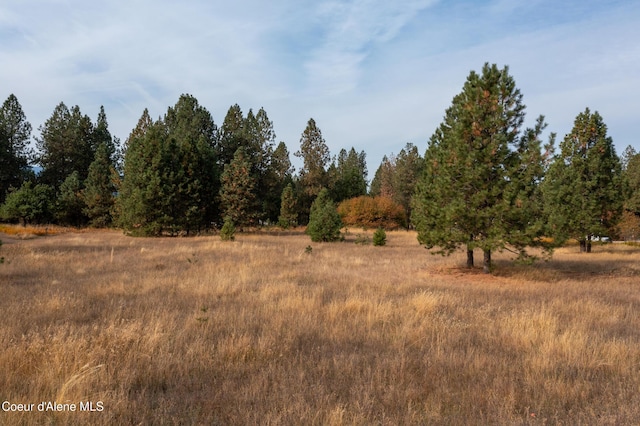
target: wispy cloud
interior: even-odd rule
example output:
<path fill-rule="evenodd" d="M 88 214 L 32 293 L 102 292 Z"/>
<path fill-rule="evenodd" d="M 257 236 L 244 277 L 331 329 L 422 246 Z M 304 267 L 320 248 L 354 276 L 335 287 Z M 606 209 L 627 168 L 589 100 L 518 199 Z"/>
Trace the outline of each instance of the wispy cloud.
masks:
<path fill-rule="evenodd" d="M 397 151 L 410 141 L 422 149 L 471 69 L 479 70 L 485 61 L 508 65 L 522 91 L 531 117 L 546 114 L 550 131 L 568 132 L 575 116 L 587 106 L 601 112 L 620 151 L 629 143 L 640 147 L 635 131 L 640 93 L 639 3 L 626 1 L 569 0 L 562 2 L 538 0 L 521 4 L 502 0 L 462 1 L 409 0 L 393 2 L 376 0 L 291 0 L 219 2 L 192 0 L 182 2 L 141 0 L 89 2 L 78 0 L 40 1 L 28 0 L 0 5 L 0 97 L 16 94 L 35 129 L 45 121 L 57 103 L 79 104 L 83 112 L 95 117 L 101 104 L 105 106 L 112 132 L 124 140 L 145 107 L 157 118 L 184 93 L 194 94 L 220 125 L 229 106 L 237 102 L 246 110 L 264 106 L 273 122 L 279 139 L 285 141 L 293 153 L 309 117 L 315 117 L 333 153 L 352 146 L 367 151 L 371 175 L 384 154 Z"/>
<path fill-rule="evenodd" d="M 435 3 L 434 0 L 399 2 L 392 2 L 377 0 L 354 0 L 350 1 L 335 1 L 323 2 L 318 5 L 314 15 L 322 31 L 317 45 L 311 52 L 310 56 L 305 63 L 305 68 L 308 74 L 308 84 L 314 93 L 327 95 L 340 93 L 354 89 L 357 85 L 363 72 L 362 67 L 363 61 L 372 50 L 396 37 L 401 29 L 420 11 Z"/>

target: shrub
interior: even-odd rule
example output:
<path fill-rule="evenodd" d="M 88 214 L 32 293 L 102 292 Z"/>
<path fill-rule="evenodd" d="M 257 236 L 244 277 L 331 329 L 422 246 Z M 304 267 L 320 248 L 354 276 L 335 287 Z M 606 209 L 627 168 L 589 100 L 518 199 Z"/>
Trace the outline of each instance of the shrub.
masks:
<path fill-rule="evenodd" d="M 232 219 L 228 215 L 224 221 L 223 225 L 220 232 L 220 237 L 222 241 L 231 241 L 235 240 L 235 235 L 236 229 Z"/>
<path fill-rule="evenodd" d="M 392 201 L 390 198 L 382 196 L 373 197 L 367 196 L 358 197 L 343 201 L 338 207 L 338 211 L 344 224 L 348 226 L 359 226 L 365 228 L 377 228 L 382 227 L 388 229 L 396 229 L 405 226 L 405 216 L 404 209 L 398 204 Z"/>
<path fill-rule="evenodd" d="M 366 235 L 358 234 L 356 235 L 355 244 L 366 245 L 370 244 L 370 240 L 368 236 Z"/>
<path fill-rule="evenodd" d="M 373 235 L 373 245 L 376 246 L 382 246 L 386 245 L 386 233 L 384 229 L 382 228 L 378 228 Z"/>
<path fill-rule="evenodd" d="M 334 204 L 329 195 L 327 190 L 323 189 L 316 198 L 311 207 L 309 222 L 306 232 L 314 242 L 330 242 L 340 240 L 340 230 L 342 227 L 342 222 Z"/>

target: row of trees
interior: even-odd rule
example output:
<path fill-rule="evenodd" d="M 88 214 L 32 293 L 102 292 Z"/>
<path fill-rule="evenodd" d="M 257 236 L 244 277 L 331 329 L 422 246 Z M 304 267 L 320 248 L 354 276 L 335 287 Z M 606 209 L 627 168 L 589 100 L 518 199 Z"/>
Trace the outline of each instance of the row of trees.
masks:
<path fill-rule="evenodd" d="M 423 158 L 415 145 L 407 144 L 398 154 L 383 158 L 367 191 L 366 153 L 343 149 L 333 159 L 317 123 L 311 118 L 301 135 L 300 147 L 295 153 L 304 164 L 296 175 L 284 141 L 277 144 L 273 125 L 264 109 L 244 114 L 238 105 L 231 106 L 219 128 L 210 114 L 193 96 L 184 95 L 155 122 L 146 110 L 122 147 L 109 132 L 104 108 L 94 123 L 75 106 L 69 110 L 62 102 L 40 129 L 35 151 L 29 150 L 31 128 L 13 94 L 0 109 L 0 196 L 2 216 L 7 220 L 50 221 L 75 225 L 120 226 L 132 234 L 152 235 L 200 232 L 229 221 L 240 228 L 279 223 L 283 227 L 309 223 L 311 212 L 338 208 L 345 224 L 390 227 L 396 224 L 417 229 L 419 242 L 437 253 L 447 254 L 466 246 L 469 266 L 474 264 L 473 249 L 483 250 L 485 269 L 490 270 L 492 250 L 511 250 L 526 259 L 528 246 L 548 250 L 572 237 L 580 241 L 582 250 L 589 251 L 592 237 L 611 234 L 623 214 L 630 224 L 640 216 L 640 156 L 630 148 L 618 159 L 601 115 L 588 109 L 578 115 L 571 132 L 563 139 L 556 155 L 554 133 L 546 144 L 540 139 L 547 125 L 540 115 L 532 128 L 525 128 L 525 107 L 523 97 L 508 69 L 486 64 L 480 73 L 472 71 L 431 138 Z M 638 226 L 626 226 L 625 233 L 638 235 Z M 29 166 L 36 163 L 43 169 L 37 177 Z M 322 191 L 322 208 L 313 205 Z"/>
<path fill-rule="evenodd" d="M 417 229 L 419 241 L 435 253 L 448 254 L 462 246 L 467 248 L 467 265 L 474 266 L 473 248 L 481 248 L 484 254 L 484 270 L 489 271 L 491 267 L 491 253 L 495 250 L 513 250 L 521 258 L 527 257 L 526 247 L 541 247 L 547 251 L 571 238 L 579 239 L 582 250 L 590 252 L 590 242 L 594 236 L 610 235 L 621 215 L 626 200 L 628 209 L 640 214 L 633 206 L 635 195 L 629 197 L 626 183 L 620 162 L 601 116 L 587 109 L 577 116 L 572 130 L 560 144 L 560 152 L 553 157 L 555 134 L 546 145 L 539 139 L 546 126 L 543 116 L 538 117 L 533 128 L 523 129 L 525 110 L 521 94 L 507 68 L 500 69 L 495 65 L 484 64 L 481 74 L 471 72 L 460 94 L 455 96 L 441 124 L 431 138 L 425 156 L 425 168 L 413 199 L 413 222 Z M 640 189 L 635 185 L 633 195 Z"/>
<path fill-rule="evenodd" d="M 146 109 L 123 146 L 109 133 L 105 111 L 102 107 L 95 123 L 76 106 L 70 109 L 62 103 L 57 106 L 52 115 L 39 129 L 35 151 L 30 150 L 31 128 L 15 96 L 11 95 L 2 108 L 2 161 L 7 163 L 0 178 L 3 207 L 0 212 L 5 219 L 30 223 L 53 222 L 77 226 L 120 226 L 133 234 L 152 235 L 198 232 L 220 226 L 226 217 L 241 228 L 279 222 L 284 227 L 308 223 L 311 205 L 321 189 L 326 188 L 335 202 L 367 193 L 367 173 L 365 153 L 342 149 L 332 160 L 325 141 L 314 120 L 310 119 L 301 137 L 299 155 L 304 164 L 298 175 L 294 175 L 289 152 L 283 141 L 277 144 L 273 125 L 263 108 L 256 115 L 251 109 L 245 116 L 238 105 L 231 106 L 221 126 L 217 127 L 211 115 L 193 96 L 185 95 L 159 119 L 153 120 Z M 41 171 L 36 177 L 30 164 L 40 165 Z"/>

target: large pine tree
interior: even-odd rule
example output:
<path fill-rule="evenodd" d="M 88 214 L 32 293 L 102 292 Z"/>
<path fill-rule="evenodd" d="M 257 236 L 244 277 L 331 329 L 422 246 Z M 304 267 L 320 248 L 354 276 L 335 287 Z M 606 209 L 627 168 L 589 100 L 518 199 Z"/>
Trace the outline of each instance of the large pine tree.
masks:
<path fill-rule="evenodd" d="M 117 175 L 111 154 L 113 153 L 107 143 L 103 142 L 98 147 L 95 158 L 89 167 L 88 177 L 85 183 L 85 188 L 83 194 L 85 205 L 84 213 L 89 219 L 91 226 L 98 227 L 110 227 L 113 221 L 116 187 L 115 183 Z"/>
<path fill-rule="evenodd" d="M 546 212 L 548 216 L 552 234 L 558 244 L 570 238 L 578 239 L 582 251 L 590 252 L 592 236 L 610 235 L 622 212 L 624 194 L 620 160 L 616 154 L 612 139 L 607 136 L 607 128 L 599 112 L 592 113 L 588 108 L 576 117 L 572 131 L 566 135 L 560 146 L 560 151 L 551 165 L 543 186 Z"/>
<path fill-rule="evenodd" d="M 357 153 L 353 147 L 347 152 L 345 148 L 341 150 L 336 160 L 329 169 L 330 191 L 333 201 L 338 203 L 344 200 L 367 194 L 367 178 L 366 155 L 364 151 Z"/>
<path fill-rule="evenodd" d="M 88 116 L 82 114 L 78 106 L 69 109 L 62 101 L 54 110 L 51 117 L 39 129 L 42 135 L 35 140 L 38 150 L 37 162 L 43 167 L 40 177 L 42 182 L 52 186 L 57 191 L 66 178 L 74 172 L 78 173 L 79 180 L 83 181 L 87 178 L 89 166 L 94 160 L 96 148 L 93 124 Z"/>
<path fill-rule="evenodd" d="M 29 158 L 31 154 L 29 147 L 32 129 L 30 124 L 27 120 L 18 99 L 12 94 L 5 101 L 0 108 L 0 204 L 4 201 L 7 193 L 10 188 L 16 189 L 20 187 L 28 175 L 29 167 Z"/>
<path fill-rule="evenodd" d="M 221 177 L 220 201 L 223 212 L 223 216 L 230 219 L 234 224 L 241 227 L 256 224 L 255 210 L 252 208 L 255 202 L 255 195 L 254 190 L 255 184 L 255 180 L 250 172 L 250 165 L 243 148 L 238 148 L 231 163 L 225 166 L 224 171 Z"/>
<path fill-rule="evenodd" d="M 315 120 L 311 118 L 301 136 L 300 143 L 300 149 L 294 155 L 303 159 L 303 166 L 300 172 L 299 180 L 300 188 L 300 194 L 299 201 L 301 205 L 299 220 L 302 223 L 307 223 L 312 202 L 318 195 L 323 188 L 327 188 L 329 184 L 327 169 L 330 159 L 330 154 L 329 149 L 323 137 L 320 129 L 316 124 Z"/>
<path fill-rule="evenodd" d="M 529 164 L 530 159 L 541 159 L 539 135 L 543 128 L 543 118 L 538 119 L 539 126 L 520 134 L 526 116 L 521 94 L 507 68 L 500 69 L 495 65 L 485 64 L 480 75 L 472 70 L 465 83 L 462 92 L 454 97 L 452 105 L 447 109 L 444 120 L 431 138 L 425 157 L 425 171 L 419 183 L 413 204 L 412 221 L 418 231 L 419 242 L 430 249 L 436 248 L 436 253 L 449 254 L 461 246 L 467 246 L 467 266 L 474 266 L 473 248 L 483 249 L 485 273 L 491 270 L 491 251 L 515 248 L 520 255 L 525 255 L 524 247 L 537 244 L 541 231 L 538 227 L 529 226 L 531 213 L 524 207 L 530 205 L 529 197 L 534 197 L 535 189 L 521 182 L 519 178 L 542 172 L 542 167 L 532 170 L 537 164 Z"/>

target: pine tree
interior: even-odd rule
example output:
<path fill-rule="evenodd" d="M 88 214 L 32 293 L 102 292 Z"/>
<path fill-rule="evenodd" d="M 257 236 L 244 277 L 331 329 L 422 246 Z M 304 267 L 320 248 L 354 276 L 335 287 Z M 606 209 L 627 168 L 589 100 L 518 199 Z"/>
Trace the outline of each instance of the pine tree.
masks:
<path fill-rule="evenodd" d="M 616 155 L 612 139 L 607 136 L 607 128 L 598 112 L 592 113 L 588 108 L 576 117 L 572 131 L 566 135 L 560 146 L 560 152 L 556 157 L 550 167 L 543 187 L 546 212 L 549 218 L 552 234 L 558 244 L 575 237 L 580 243 L 581 251 L 589 252 L 591 248 L 591 240 L 593 236 L 610 235 L 622 212 L 624 194 L 620 160 Z"/>
<path fill-rule="evenodd" d="M 405 214 L 405 222 L 408 228 L 410 227 L 411 213 L 411 203 L 418 179 L 422 174 L 424 166 L 424 161 L 420 155 L 416 146 L 408 142 L 395 159 L 395 166 L 393 171 L 392 180 L 393 194 L 392 199 L 403 207 Z"/>
<path fill-rule="evenodd" d="M 220 129 L 218 150 L 217 154 L 221 170 L 232 161 L 237 150 L 239 148 L 247 145 L 245 138 L 246 135 L 244 131 L 245 121 L 242 110 L 238 104 L 235 104 L 229 108 L 222 125 Z"/>
<path fill-rule="evenodd" d="M 85 214 L 86 205 L 83 196 L 83 183 L 79 176 L 79 172 L 75 171 L 70 174 L 60 186 L 56 202 L 55 213 L 55 217 L 58 222 L 65 225 L 69 225 L 78 227 L 86 224 L 88 218 Z"/>
<path fill-rule="evenodd" d="M 161 235 L 167 224 L 172 223 L 171 210 L 173 200 L 171 196 L 172 185 L 165 180 L 171 173 L 172 164 L 166 127 L 162 121 L 158 120 L 136 136 L 129 137 L 124 166 L 124 176 L 117 203 L 119 218 L 119 223 L 127 232 L 137 235 Z"/>
<path fill-rule="evenodd" d="M 41 181 L 53 187 L 57 191 L 66 178 L 74 172 L 78 173 L 79 180 L 83 181 L 87 178 L 89 165 L 93 162 L 96 150 L 93 124 L 88 116 L 82 114 L 79 107 L 75 105 L 70 111 L 63 102 L 54 109 L 53 115 L 39 129 L 41 133 L 40 138 L 36 138 L 36 143 L 38 150 L 37 161 L 43 168 L 40 177 Z"/>
<path fill-rule="evenodd" d="M 385 155 L 382 160 L 380 165 L 377 170 L 371 183 L 370 194 L 372 196 L 382 196 L 391 199 L 395 199 L 394 192 L 393 183 L 395 172 L 395 156 L 392 155 L 390 159 Z"/>
<path fill-rule="evenodd" d="M 246 226 L 255 224 L 255 216 L 252 216 L 251 206 L 254 204 L 255 196 L 253 190 L 256 182 L 250 173 L 250 165 L 242 148 L 238 148 L 231 163 L 225 166 L 221 179 L 220 201 L 224 216 L 229 218 L 236 226 Z"/>
<path fill-rule="evenodd" d="M 52 207 L 53 192 L 52 188 L 44 184 L 38 184 L 34 186 L 31 181 L 25 181 L 20 188 L 10 192 L 6 198 L 5 203 L 0 206 L 0 219 L 11 221 L 19 221 L 25 226 L 31 223 L 49 223 L 53 216 Z"/>
<path fill-rule="evenodd" d="M 198 231 L 211 225 L 218 217 L 219 213 L 216 199 L 219 189 L 219 173 L 216 156 L 217 142 L 217 128 L 210 114 L 204 107 L 200 106 L 196 98 L 190 95 L 182 94 L 174 107 L 169 107 L 164 119 L 167 128 L 168 138 L 176 143 L 174 157 L 179 163 L 173 165 L 173 179 L 181 178 L 175 182 L 176 191 L 173 195 L 176 203 L 177 226 L 188 233 L 194 229 Z"/>
<path fill-rule="evenodd" d="M 413 203 L 412 221 L 418 231 L 418 241 L 429 249 L 438 248 L 434 253 L 449 254 L 462 245 L 467 247 L 467 266 L 474 266 L 473 248 L 481 248 L 484 253 L 484 272 L 491 271 L 491 252 L 516 246 L 519 256 L 525 255 L 523 244 L 539 241 L 540 231 L 539 227 L 527 225 L 529 214 L 518 206 L 529 202 L 518 198 L 527 195 L 525 190 L 517 190 L 525 184 L 518 181 L 518 169 L 532 167 L 522 158 L 539 146 L 539 141 L 529 139 L 537 130 L 527 130 L 523 136 L 518 135 L 525 116 L 522 96 L 506 67 L 501 70 L 495 65 L 485 64 L 480 75 L 472 70 L 461 93 L 454 97 L 452 104 L 446 111 L 444 121 L 431 138 L 425 157 L 425 171 L 418 185 Z M 526 154 L 518 151 L 526 145 Z"/>
<path fill-rule="evenodd" d="M 386 233 L 384 229 L 383 228 L 379 228 L 374 232 L 373 239 L 373 245 L 376 246 L 382 246 L 386 245 Z"/>
<path fill-rule="evenodd" d="M 83 213 L 89 218 L 90 225 L 97 227 L 110 227 L 113 221 L 113 211 L 115 200 L 116 187 L 114 181 L 117 176 L 115 168 L 110 156 L 110 149 L 107 143 L 102 142 L 98 147 L 94 161 L 89 167 L 89 172 L 85 187 L 83 194 L 83 198 L 86 206 Z"/>
<path fill-rule="evenodd" d="M 635 149 L 630 146 L 625 149 L 621 160 L 624 180 L 628 190 L 627 196 L 624 205 L 624 209 L 634 215 L 640 218 L 640 154 L 636 153 Z"/>
<path fill-rule="evenodd" d="M 328 172 L 330 181 L 330 192 L 334 201 L 338 203 L 344 200 L 367 194 L 367 179 L 366 156 L 364 151 L 357 153 L 353 147 L 348 152 L 344 149 L 341 150 L 337 158 L 337 162 L 333 163 Z"/>
<path fill-rule="evenodd" d="M 331 198 L 326 188 L 321 190 L 311 207 L 309 221 L 306 232 L 314 242 L 331 242 L 340 240 L 340 232 L 342 225 L 341 219 Z"/>
<path fill-rule="evenodd" d="M 5 101 L 0 109 L 0 205 L 4 200 L 10 188 L 19 188 L 26 179 L 29 173 L 29 159 L 31 152 L 29 145 L 32 128 L 26 117 L 16 96 L 12 94 Z"/>
<path fill-rule="evenodd" d="M 297 224 L 296 200 L 295 198 L 292 184 L 290 182 L 284 189 L 281 196 L 281 205 L 279 218 L 278 223 L 279 226 L 285 229 L 287 229 Z"/>
<path fill-rule="evenodd" d="M 303 166 L 300 172 L 299 182 L 301 189 L 300 199 L 301 207 L 299 219 L 302 223 L 306 223 L 309 218 L 310 207 L 313 201 L 318 195 L 323 188 L 327 188 L 329 183 L 328 178 L 327 169 L 330 159 L 329 149 L 322 135 L 321 131 L 317 126 L 315 121 L 311 118 L 301 136 L 300 143 L 300 150 L 293 155 L 303 159 Z"/>

